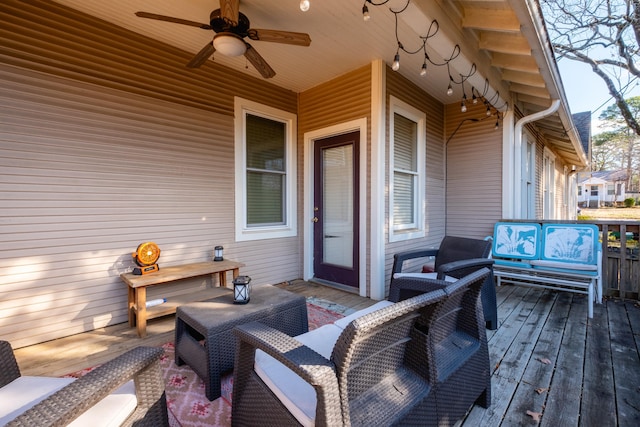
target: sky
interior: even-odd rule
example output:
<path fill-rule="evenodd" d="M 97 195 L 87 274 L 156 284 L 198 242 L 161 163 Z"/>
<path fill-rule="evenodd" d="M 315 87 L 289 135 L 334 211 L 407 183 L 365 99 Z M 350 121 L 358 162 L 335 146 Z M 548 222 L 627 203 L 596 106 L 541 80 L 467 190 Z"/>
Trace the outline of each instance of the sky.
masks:
<path fill-rule="evenodd" d="M 558 64 L 565 92 L 570 108 L 572 114 L 587 111 L 592 111 L 592 135 L 602 132 L 599 123 L 598 117 L 604 109 L 613 104 L 613 100 L 610 95 L 604 82 L 585 64 L 574 61 L 563 59 Z M 640 84 L 631 85 L 629 91 L 625 97 L 640 96 Z"/>

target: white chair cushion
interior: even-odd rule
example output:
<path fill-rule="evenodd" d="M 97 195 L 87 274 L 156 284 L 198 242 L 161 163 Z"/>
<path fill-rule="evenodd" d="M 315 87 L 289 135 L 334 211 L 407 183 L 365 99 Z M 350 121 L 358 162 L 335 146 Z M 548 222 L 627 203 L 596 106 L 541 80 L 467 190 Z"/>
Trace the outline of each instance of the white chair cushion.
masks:
<path fill-rule="evenodd" d="M 63 387 L 73 382 L 75 378 L 58 378 L 23 376 L 0 388 L 0 425 L 4 425 Z M 120 426 L 135 409 L 137 404 L 134 381 L 129 381 L 72 422 L 69 426 L 79 427 L 83 426 L 100 427 Z"/>
<path fill-rule="evenodd" d="M 117 427 L 122 425 L 129 416 L 133 413 L 137 406 L 137 400 L 134 381 L 130 380 L 103 399 L 71 423 L 67 427 L 84 427 L 88 426 L 95 427 Z"/>
<path fill-rule="evenodd" d="M 256 350 L 254 369 L 256 373 L 278 398 L 294 417 L 304 426 L 314 426 L 317 400 L 316 393 L 313 387 L 288 368 L 264 352 Z M 298 341 L 329 359 L 336 342 L 343 330 L 332 323 L 295 337 Z"/>
<path fill-rule="evenodd" d="M 339 319 L 332 323 L 342 329 L 345 329 L 348 324 L 355 319 L 370 313 L 388 306 L 395 303 L 385 300 L 383 300 L 371 306 L 357 311 L 349 315 Z"/>
<path fill-rule="evenodd" d="M 4 425 L 35 405 L 58 390 L 75 380 L 72 378 L 55 378 L 41 377 L 21 376 L 0 389 L 0 425 Z"/>

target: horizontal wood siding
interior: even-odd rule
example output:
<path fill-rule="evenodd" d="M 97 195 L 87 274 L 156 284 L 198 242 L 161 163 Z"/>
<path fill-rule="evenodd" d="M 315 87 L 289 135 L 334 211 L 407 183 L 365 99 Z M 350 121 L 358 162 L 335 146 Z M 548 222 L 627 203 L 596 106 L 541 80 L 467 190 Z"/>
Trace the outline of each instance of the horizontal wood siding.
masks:
<path fill-rule="evenodd" d="M 194 55 L 51 1 L 31 0 L 27 2 L 16 0 L 3 0 L 0 4 L 0 40 L 0 62 L 19 66 L 150 97 L 229 115 L 233 114 L 233 96 L 240 96 L 291 112 L 296 112 L 297 94 L 269 83 L 210 61 L 198 69 L 188 69 L 185 65 Z"/>
<path fill-rule="evenodd" d="M 371 171 L 370 162 L 371 118 L 371 66 L 367 65 L 299 94 L 298 127 L 299 139 L 298 154 L 298 167 L 299 173 L 298 192 L 299 200 L 304 201 L 303 187 L 305 150 L 304 143 L 304 133 L 359 119 L 366 118 L 367 122 L 366 146 L 359 148 L 367 152 L 367 171 Z M 368 225 L 370 222 L 370 197 L 367 197 L 367 206 L 361 206 L 361 211 L 366 212 Z M 303 203 L 298 204 L 299 224 L 303 224 Z M 367 262 L 366 271 L 370 272 L 369 263 L 370 255 L 366 255 Z M 370 179 L 366 184 L 367 194 L 370 194 Z M 303 261 L 301 253 L 300 258 L 301 266 Z M 361 240 L 368 237 L 360 236 Z"/>
<path fill-rule="evenodd" d="M 385 115 L 386 121 L 386 138 L 389 139 L 389 100 L 392 95 L 426 114 L 426 189 L 425 228 L 426 234 L 424 238 L 389 243 L 388 235 L 389 201 L 387 196 L 385 200 L 385 216 L 387 220 L 385 226 L 385 269 L 386 273 L 385 282 L 388 285 L 392 268 L 394 254 L 400 252 L 417 248 L 438 247 L 445 234 L 445 226 L 446 222 L 444 201 L 445 187 L 444 142 L 444 124 L 445 112 L 443 104 L 388 67 L 387 68 L 386 94 L 387 98 Z M 389 164 L 389 144 L 387 144 L 385 165 Z M 385 182 L 389 185 L 388 166 L 385 169 Z"/>
<path fill-rule="evenodd" d="M 371 113 L 371 66 L 367 65 L 299 94 L 299 134 L 302 136 L 307 132 L 358 119 L 365 118 L 369 121 Z"/>
<path fill-rule="evenodd" d="M 0 336 L 19 347 L 126 321 L 126 287 L 118 277 L 133 266 L 131 252 L 143 241 L 153 240 L 161 247 L 160 267 L 210 259 L 213 246 L 223 244 L 226 257 L 246 263 L 240 274 L 250 275 L 257 286 L 301 277 L 300 237 L 236 243 L 234 239 L 235 219 L 234 205 L 233 100 L 235 95 L 291 112 L 297 110 L 297 94 L 213 63 L 192 71 L 184 67 L 191 55 L 50 2 L 10 0 L 0 3 L 0 39 L 0 200 Z M 214 284 L 208 277 L 151 289 L 149 299 L 169 295 Z"/>
<path fill-rule="evenodd" d="M 446 199 L 447 235 L 475 238 L 483 238 L 493 234 L 494 223 L 502 218 L 502 128 L 495 129 L 496 120 L 495 116 L 488 118 L 485 114 L 486 107 L 482 104 L 474 105 L 469 103 L 467 113 L 460 112 L 460 104 L 456 102 L 446 106 L 446 134 L 449 139 L 446 151 L 447 176 Z M 471 121 L 465 119 L 483 119 L 479 122 Z"/>

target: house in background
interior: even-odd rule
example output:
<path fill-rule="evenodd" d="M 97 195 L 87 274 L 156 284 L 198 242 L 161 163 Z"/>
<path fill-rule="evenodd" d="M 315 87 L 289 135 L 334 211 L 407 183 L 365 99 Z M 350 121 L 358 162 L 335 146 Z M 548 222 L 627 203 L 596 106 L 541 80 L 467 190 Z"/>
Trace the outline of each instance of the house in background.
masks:
<path fill-rule="evenodd" d="M 597 208 L 607 206 L 614 206 L 623 202 L 626 197 L 626 184 L 628 177 L 626 171 L 621 170 L 617 171 L 582 172 L 578 174 L 578 202 L 581 207 Z"/>
<path fill-rule="evenodd" d="M 298 278 L 320 281 L 376 299 L 385 298 L 395 252 L 438 245 L 446 234 L 482 238 L 492 233 L 494 223 L 502 219 L 575 219 L 575 170 L 588 170 L 588 158 L 576 132 L 537 1 L 392 0 L 382 7 L 367 3 L 371 20 L 363 20 L 361 0 L 312 0 L 309 12 L 300 12 L 296 1 L 241 0 L 239 7 L 253 27 L 309 33 L 310 47 L 250 39 L 247 56 L 228 57 L 216 52 L 198 68 L 185 67 L 199 51 L 208 56 L 214 34 L 206 25 L 219 0 L 126 0 L 4 0 L 0 10 L 0 336 L 19 347 L 127 321 L 127 289 L 118 276 L 133 267 L 132 253 L 140 242 L 155 241 L 162 250 L 159 267 L 211 260 L 213 246 L 223 245 L 225 258 L 240 260 L 255 287 Z M 149 300 L 216 284 L 206 277 L 150 289 Z M 206 28 L 137 17 L 137 10 L 204 23 Z"/>

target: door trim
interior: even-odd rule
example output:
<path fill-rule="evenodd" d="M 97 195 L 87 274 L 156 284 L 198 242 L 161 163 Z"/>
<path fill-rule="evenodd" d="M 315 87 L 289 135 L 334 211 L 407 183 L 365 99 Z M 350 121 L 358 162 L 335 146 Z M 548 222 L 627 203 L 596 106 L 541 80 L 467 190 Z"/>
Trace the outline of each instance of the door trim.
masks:
<path fill-rule="evenodd" d="M 359 251 L 359 296 L 367 296 L 366 265 L 367 218 L 366 213 L 366 186 L 367 166 L 366 159 L 367 147 L 366 143 L 367 129 L 367 118 L 363 118 L 308 132 L 304 134 L 304 180 L 303 191 L 304 203 L 302 223 L 303 227 L 303 280 L 309 280 L 314 277 L 313 264 L 313 232 L 312 221 L 313 215 L 314 157 L 314 141 L 358 130 L 360 135 L 359 166 L 360 170 L 359 189 L 359 237 L 358 247 Z"/>

